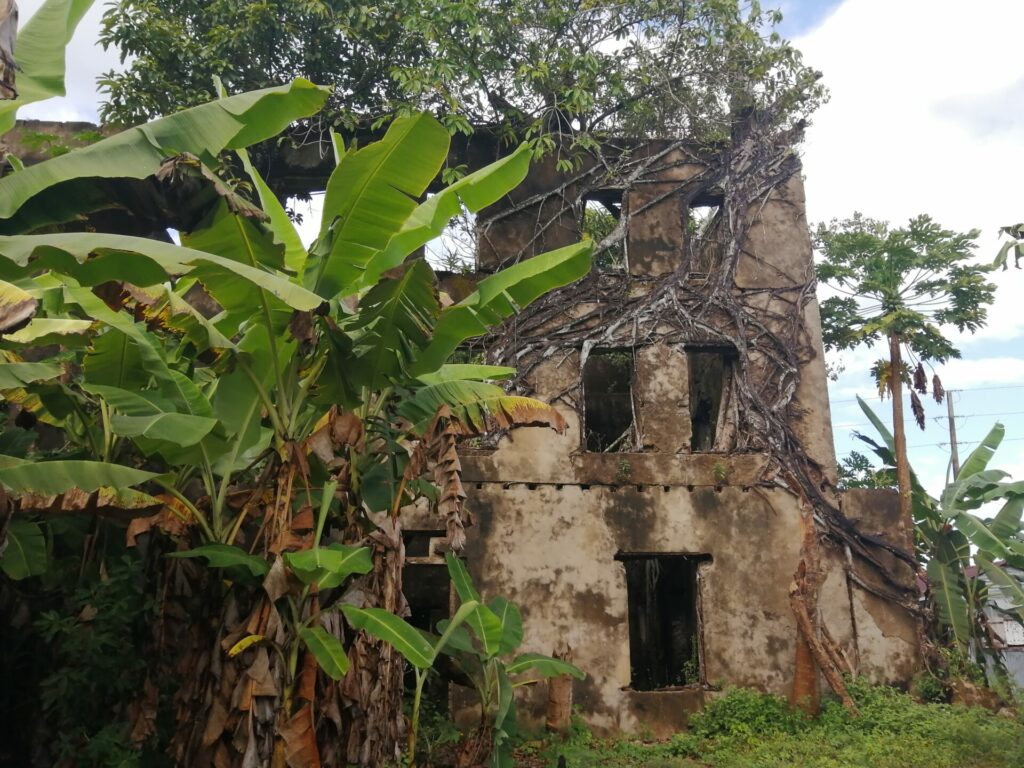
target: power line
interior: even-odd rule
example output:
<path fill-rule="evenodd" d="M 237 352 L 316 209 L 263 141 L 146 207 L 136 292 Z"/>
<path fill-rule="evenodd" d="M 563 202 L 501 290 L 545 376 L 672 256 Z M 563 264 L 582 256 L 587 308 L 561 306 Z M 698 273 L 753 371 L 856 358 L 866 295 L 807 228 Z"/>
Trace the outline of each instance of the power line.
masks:
<path fill-rule="evenodd" d="M 947 393 L 975 392 L 1020 389 L 1024 389 L 1024 384 L 1019 384 L 1015 385 L 1007 385 L 986 387 L 966 388 L 961 388 L 953 390 L 947 390 Z M 831 404 L 835 405 L 858 402 L 856 398 L 852 399 L 840 400 L 832 400 Z"/>
<path fill-rule="evenodd" d="M 961 415 L 957 414 L 953 417 L 958 420 L 982 417 L 995 416 L 1007 417 L 1011 416 L 1024 415 L 1024 411 L 1016 412 L 993 412 Z M 864 427 L 873 426 L 868 422 L 853 423 L 834 424 L 832 429 L 839 429 Z M 937 423 L 946 419 L 946 416 L 932 416 L 931 419 Z"/>
<path fill-rule="evenodd" d="M 907 448 L 947 447 L 951 444 L 948 442 L 937 442 L 939 443 L 921 444 L 909 446 Z M 966 441 L 958 440 L 958 446 L 972 446 L 980 444 L 982 440 Z M 1024 441 L 1024 437 L 1020 437 L 1018 438 L 1010 438 L 1002 440 L 1001 443 L 1011 442 Z"/>

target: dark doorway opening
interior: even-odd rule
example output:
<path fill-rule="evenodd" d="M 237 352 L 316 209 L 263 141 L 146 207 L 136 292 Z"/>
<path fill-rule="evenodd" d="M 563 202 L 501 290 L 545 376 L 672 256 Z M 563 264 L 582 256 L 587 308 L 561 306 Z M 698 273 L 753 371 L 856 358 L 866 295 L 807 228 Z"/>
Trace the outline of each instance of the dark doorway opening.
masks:
<path fill-rule="evenodd" d="M 631 673 L 631 688 L 639 692 L 704 683 L 703 673 L 699 597 L 699 565 L 710 560 L 708 555 L 621 554 L 616 557 L 625 564 L 628 605 Z"/>
<path fill-rule="evenodd" d="M 593 452 L 628 452 L 634 450 L 634 431 L 632 388 L 634 373 L 634 358 L 632 349 L 590 351 L 583 370 L 584 422 L 584 437 L 586 450 Z"/>

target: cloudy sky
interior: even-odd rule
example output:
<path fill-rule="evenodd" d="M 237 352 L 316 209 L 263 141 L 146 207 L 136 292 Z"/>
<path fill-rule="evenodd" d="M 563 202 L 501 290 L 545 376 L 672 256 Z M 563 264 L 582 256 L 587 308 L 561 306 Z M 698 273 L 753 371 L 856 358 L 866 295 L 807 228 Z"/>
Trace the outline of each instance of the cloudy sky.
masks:
<path fill-rule="evenodd" d="M 928 213 L 945 227 L 961 231 L 980 229 L 978 258 L 990 261 L 998 249 L 998 227 L 1024 219 L 1024 203 L 1013 161 L 1024 153 L 1020 106 L 1024 92 L 1024 59 L 1019 54 L 1019 31 L 1024 23 L 1024 4 L 1016 0 L 979 0 L 966 6 L 949 0 L 848 0 L 837 2 L 802 1 L 784 5 L 786 31 L 811 65 L 821 70 L 833 96 L 814 118 L 803 150 L 809 219 L 813 222 L 848 216 L 855 211 L 899 225 L 918 213 Z M 985 330 L 957 339 L 964 357 L 938 369 L 946 388 L 957 390 L 954 399 L 961 456 L 999 420 L 1006 426 L 1006 439 L 993 465 L 1024 477 L 1024 273 L 1014 269 L 994 275 L 999 290 Z M 882 414 L 891 406 L 879 401 L 866 370 L 882 355 L 875 349 L 844 355 L 845 372 L 830 390 L 837 448 L 841 455 L 855 446 L 852 430 L 872 431 L 853 398 L 859 394 Z M 925 432 L 908 426 L 911 462 L 933 494 L 943 485 L 949 454 L 949 440 L 944 408 L 929 399 L 924 402 L 929 417 Z"/>
<path fill-rule="evenodd" d="M 858 212 L 899 225 L 918 213 L 929 213 L 945 227 L 959 230 L 980 229 L 978 259 L 991 260 L 998 248 L 998 227 L 1024 219 L 1024 201 L 1018 193 L 1021 182 L 1012 160 L 1024 156 L 1020 106 L 1024 99 L 1024 60 L 1019 51 L 1019 30 L 1024 28 L 1024 3 L 1019 0 L 976 0 L 968 5 L 950 0 L 779 0 L 784 14 L 783 31 L 804 53 L 807 62 L 822 71 L 832 99 L 815 115 L 803 152 L 809 218 L 813 223 Z M 1021 480 L 1024 469 L 1024 271 L 1012 270 L 995 275 L 999 288 L 986 330 L 958 339 L 964 356 L 938 370 L 947 388 L 953 390 L 962 455 L 1000 419 L 1008 435 L 995 463 Z M 117 53 L 105 52 L 94 43 L 104 3 L 98 2 L 83 23 L 69 53 L 69 96 L 23 109 L 22 118 L 95 120 L 98 100 L 94 87 L 96 75 L 118 64 Z M 872 431 L 853 399 L 862 394 L 883 415 L 890 405 L 879 401 L 867 371 L 880 355 L 876 349 L 844 355 L 845 372 L 831 390 L 837 449 L 841 456 L 856 446 L 852 431 Z M 909 439 L 911 461 L 933 494 L 942 488 L 949 454 L 945 407 L 927 401 L 928 423 L 924 433 L 912 426 Z M 41 0 L 20 0 L 23 21 L 35 11 Z"/>

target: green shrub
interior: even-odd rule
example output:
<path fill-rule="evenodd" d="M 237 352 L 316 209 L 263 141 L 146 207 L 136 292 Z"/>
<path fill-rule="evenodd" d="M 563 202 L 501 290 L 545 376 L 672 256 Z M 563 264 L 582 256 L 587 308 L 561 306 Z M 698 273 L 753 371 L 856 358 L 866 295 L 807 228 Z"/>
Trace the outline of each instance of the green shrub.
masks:
<path fill-rule="evenodd" d="M 929 672 L 925 671 L 916 676 L 912 685 L 911 691 L 921 701 L 927 703 L 947 703 L 949 699 L 949 690 L 945 682 Z"/>
<path fill-rule="evenodd" d="M 73 761 L 79 768 L 138 765 L 140 757 L 127 736 L 131 726 L 127 714 L 127 705 L 137 697 L 145 676 L 146 664 L 139 651 L 139 630 L 151 616 L 152 601 L 143 594 L 141 564 L 137 559 L 125 556 L 112 562 L 104 577 L 89 580 L 68 595 L 63 605 L 42 612 L 32 626 L 41 642 L 39 661 L 47 668 L 39 686 L 44 731 L 53 736 L 48 746 L 54 757 Z"/>
<path fill-rule="evenodd" d="M 737 688 L 729 691 L 722 697 L 712 700 L 703 711 L 691 716 L 689 731 L 697 739 L 732 738 L 745 738 L 778 734 L 794 734 L 807 725 L 807 719 L 802 714 L 791 710 L 787 702 L 779 697 L 747 689 Z"/>

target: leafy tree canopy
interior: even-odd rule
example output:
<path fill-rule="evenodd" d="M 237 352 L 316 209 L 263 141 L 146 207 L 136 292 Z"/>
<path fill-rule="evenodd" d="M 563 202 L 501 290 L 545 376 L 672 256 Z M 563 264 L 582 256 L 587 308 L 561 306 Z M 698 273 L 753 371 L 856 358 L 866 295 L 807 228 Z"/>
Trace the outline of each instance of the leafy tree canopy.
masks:
<path fill-rule="evenodd" d="M 977 229 L 963 234 L 944 229 L 925 214 L 912 219 L 905 228 L 890 229 L 889 224 L 856 214 L 850 219 L 818 225 L 815 242 L 823 258 L 818 267 L 818 278 L 844 295 L 825 299 L 822 303 L 823 337 L 827 349 L 845 350 L 895 335 L 920 360 L 943 362 L 961 354 L 940 328 L 946 325 L 973 332 L 986 324 L 987 306 L 993 301 L 995 286 L 985 278 L 992 267 L 972 263 Z"/>
<path fill-rule="evenodd" d="M 868 457 L 857 451 L 852 451 L 838 464 L 838 487 L 842 490 L 861 488 L 876 489 L 895 488 L 895 477 L 894 472 L 876 467 Z"/>
<path fill-rule="evenodd" d="M 878 360 L 871 370 L 881 393 L 892 395 L 896 475 L 900 496 L 900 528 L 907 550 L 914 551 L 911 486 L 903 411 L 902 386 L 909 384 L 911 409 L 919 428 L 925 429 L 925 411 L 918 395 L 928 393 L 929 385 L 923 363 L 927 361 L 942 362 L 961 354 L 942 330 L 943 325 L 973 332 L 986 324 L 987 306 L 993 301 L 995 286 L 985 278 L 993 266 L 972 263 L 977 229 L 963 234 L 943 229 L 925 214 L 911 219 L 906 227 L 891 230 L 888 224 L 856 214 L 850 219 L 820 225 L 816 233 L 816 244 L 823 257 L 817 268 L 818 278 L 844 295 L 827 298 L 821 305 L 823 341 L 827 349 L 841 350 L 885 339 L 888 347 L 888 359 Z M 944 398 L 944 389 L 937 373 L 931 380 L 931 393 L 938 403 Z"/>
<path fill-rule="evenodd" d="M 411 110 L 432 110 L 452 133 L 488 126 L 509 139 L 559 132 L 572 134 L 581 146 L 595 133 L 687 135 L 710 140 L 727 136 L 731 110 L 771 104 L 785 123 L 807 116 L 825 95 L 816 72 L 803 65 L 800 54 L 774 31 L 782 14 L 763 10 L 756 1 L 706 0 L 702 2 L 593 0 L 584 3 L 538 2 L 534 0 L 387 0 L 371 5 L 340 0 L 212 0 L 122 0 L 111 4 L 104 17 L 101 42 L 117 46 L 128 66 L 121 72 L 108 72 L 101 82 L 108 96 L 101 115 L 106 122 L 130 124 L 210 100 L 213 76 L 219 76 L 231 93 L 287 82 L 298 75 L 335 88 L 325 119 L 349 132 L 374 127 Z"/>

